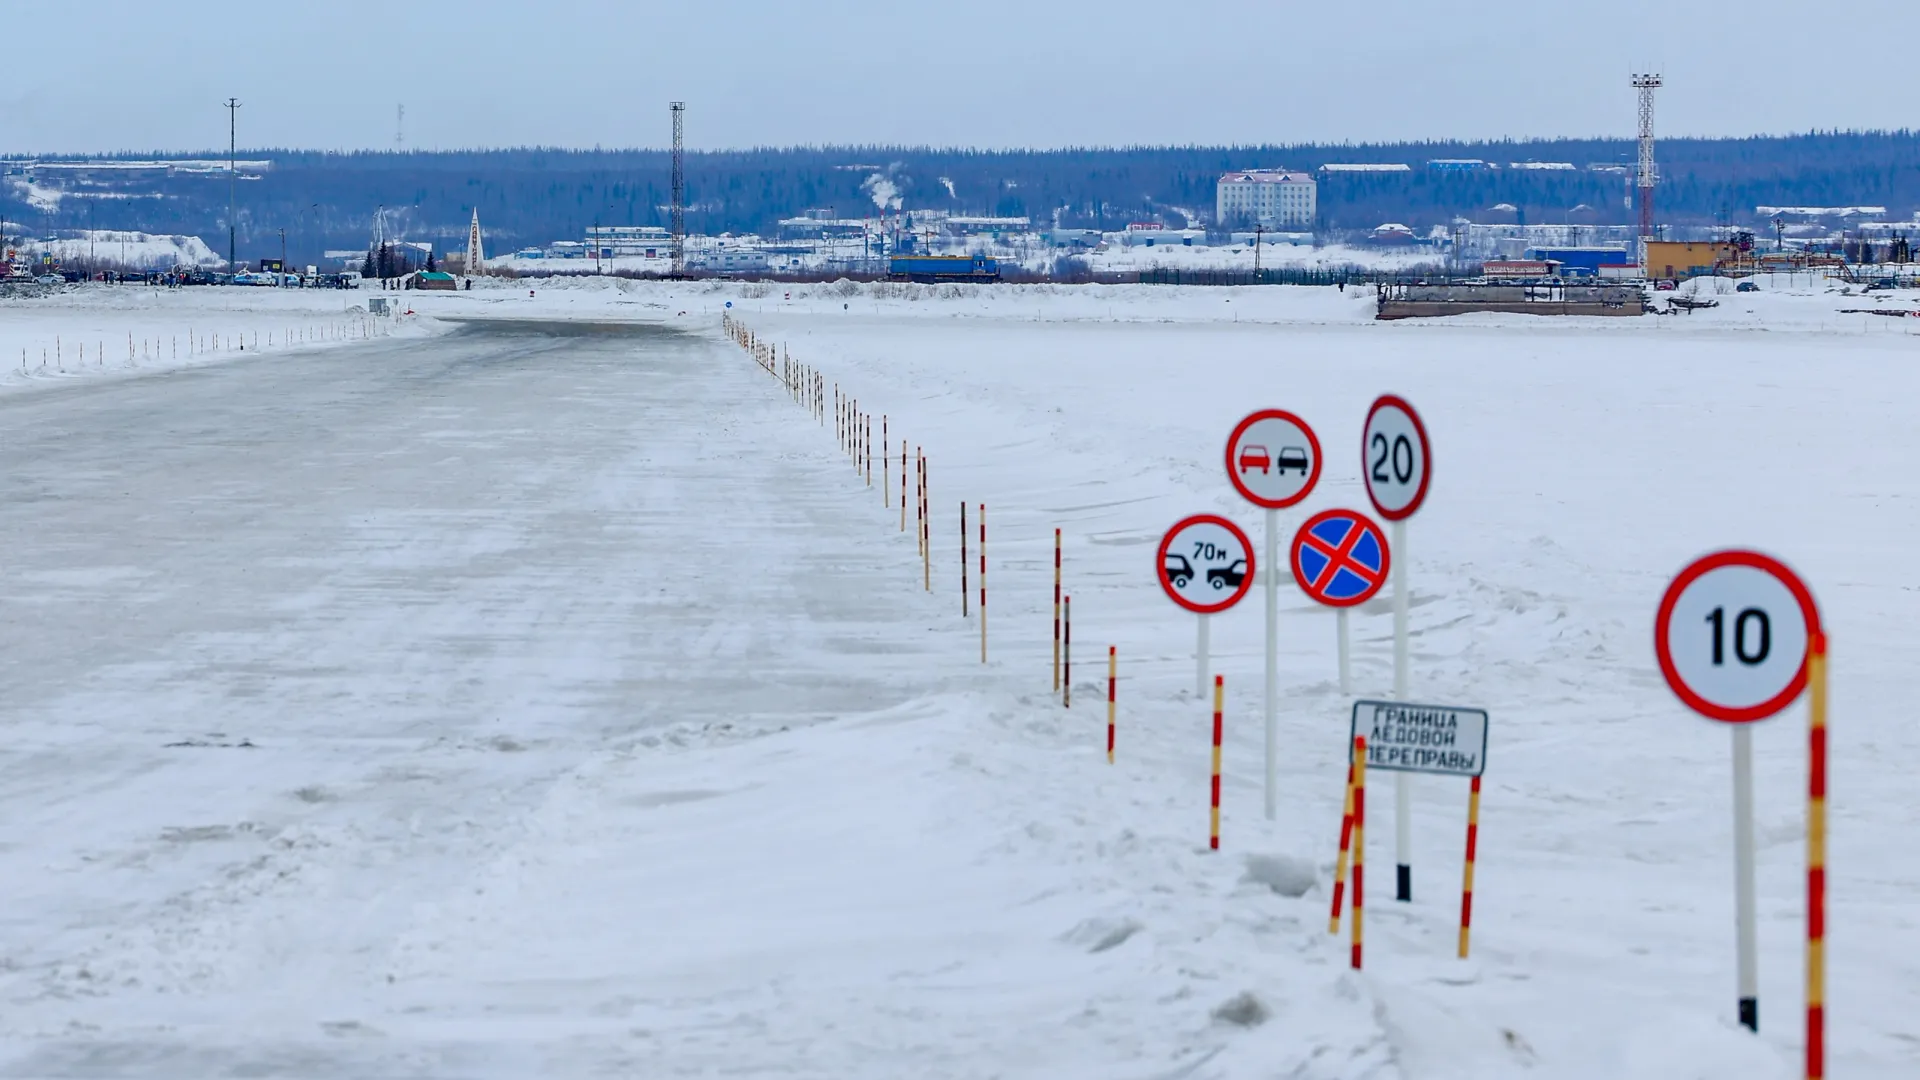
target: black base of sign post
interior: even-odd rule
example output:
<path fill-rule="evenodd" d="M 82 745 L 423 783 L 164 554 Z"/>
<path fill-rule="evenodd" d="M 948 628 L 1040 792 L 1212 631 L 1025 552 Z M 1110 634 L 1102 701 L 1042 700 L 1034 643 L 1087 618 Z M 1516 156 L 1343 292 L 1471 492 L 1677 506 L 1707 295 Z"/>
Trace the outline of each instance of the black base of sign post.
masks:
<path fill-rule="evenodd" d="M 1397 865 L 1397 901 L 1404 902 L 1411 902 L 1411 867 L 1407 865 Z"/>
<path fill-rule="evenodd" d="M 1738 1003 L 1739 1023 L 1756 1034 L 1758 1029 L 1757 1020 L 1757 998 L 1740 998 Z"/>

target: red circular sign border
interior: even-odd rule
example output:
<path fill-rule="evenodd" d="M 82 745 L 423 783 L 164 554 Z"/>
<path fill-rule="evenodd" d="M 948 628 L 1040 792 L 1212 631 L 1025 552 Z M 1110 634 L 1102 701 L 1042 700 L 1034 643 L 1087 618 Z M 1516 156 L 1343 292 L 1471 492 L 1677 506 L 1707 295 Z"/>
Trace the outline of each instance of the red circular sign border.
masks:
<path fill-rule="evenodd" d="M 1430 438 L 1418 413 L 1405 399 L 1393 394 L 1382 394 L 1371 406 L 1362 430 L 1362 476 L 1369 498 L 1378 514 L 1387 521 L 1405 520 L 1418 511 L 1424 503 L 1432 477 L 1432 458 Z M 1423 464 L 1422 481 L 1409 505 L 1399 512 L 1390 512 L 1380 504 L 1374 492 L 1366 460 L 1366 432 L 1370 429 L 1373 416 L 1384 407 L 1396 406 L 1408 415 L 1420 440 Z"/>
<path fill-rule="evenodd" d="M 1774 697 L 1760 704 L 1736 709 L 1712 703 L 1691 689 L 1680 675 L 1672 659 L 1667 624 L 1682 592 L 1691 584 L 1708 573 L 1730 566 L 1745 566 L 1763 571 L 1783 583 L 1794 597 L 1807 624 L 1809 654 L 1823 635 L 1817 605 L 1805 583 L 1784 563 L 1768 555 L 1745 549 L 1730 549 L 1710 553 L 1691 562 L 1679 572 L 1664 592 L 1655 619 L 1655 652 L 1661 671 L 1670 689 L 1692 710 L 1717 722 L 1742 724 L 1767 719 L 1788 707 L 1805 690 L 1807 679 L 1807 655 L 1803 655 L 1801 664 L 1790 684 Z"/>
<path fill-rule="evenodd" d="M 1295 580 L 1310 599 L 1323 606 L 1337 608 L 1356 607 L 1371 599 L 1383 589 L 1390 574 L 1392 563 L 1391 548 L 1385 530 L 1359 511 L 1336 508 L 1324 511 L 1310 518 L 1297 530 L 1289 548 L 1289 561 Z M 1351 517 L 1374 530 L 1382 552 L 1382 564 L 1378 581 L 1364 593 L 1350 600 L 1339 601 L 1322 598 L 1307 590 L 1299 561 L 1299 553 L 1303 545 L 1303 540 L 1315 525 L 1335 517 L 1344 518 Z"/>
<path fill-rule="evenodd" d="M 1155 559 L 1156 575 L 1167 595 L 1179 606 L 1197 614 L 1205 615 L 1218 613 L 1232 608 L 1250 592 L 1258 569 L 1254 547 L 1244 530 L 1228 519 L 1216 514 L 1196 514 L 1180 520 L 1168 529 L 1158 547 Z M 1218 606 L 1198 606 L 1187 600 L 1173 587 L 1165 572 L 1165 557 L 1174 536 L 1190 525 L 1209 523 L 1224 527 L 1242 544 L 1249 570 L 1237 590 Z"/>
<path fill-rule="evenodd" d="M 1305 500 L 1316 486 L 1322 470 L 1322 450 L 1316 434 L 1308 423 L 1296 414 L 1280 409 L 1263 409 L 1250 414 L 1233 429 L 1226 443 L 1226 466 L 1229 480 L 1238 492 L 1249 501 L 1265 509 L 1284 509 Z M 1236 468 L 1235 449 L 1240 439 L 1253 424 L 1265 419 L 1281 419 L 1292 423 L 1304 432 L 1311 446 L 1313 456 L 1311 471 L 1303 488 L 1295 497 L 1283 502 L 1270 501 L 1256 495 L 1244 484 Z"/>

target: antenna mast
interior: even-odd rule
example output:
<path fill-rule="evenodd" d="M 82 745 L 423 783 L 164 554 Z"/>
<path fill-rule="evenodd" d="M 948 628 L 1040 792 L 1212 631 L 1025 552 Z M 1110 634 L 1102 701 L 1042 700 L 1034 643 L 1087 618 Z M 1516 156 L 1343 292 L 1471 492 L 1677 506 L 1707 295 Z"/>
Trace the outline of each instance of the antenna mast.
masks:
<path fill-rule="evenodd" d="M 1636 176 L 1639 193 L 1638 235 L 1643 239 L 1651 238 L 1654 234 L 1653 191 L 1656 181 L 1656 166 L 1654 156 L 1654 123 L 1655 91 L 1664 84 L 1660 73 L 1636 73 L 1631 76 L 1631 85 L 1638 91 L 1638 156 Z"/>
<path fill-rule="evenodd" d="M 685 274 L 685 188 L 683 130 L 684 102 L 674 100 L 670 105 L 672 124 L 671 191 L 671 232 L 672 277 L 679 278 Z"/>
<path fill-rule="evenodd" d="M 396 135 L 395 144 L 397 152 L 404 150 L 404 104 L 398 104 L 396 108 Z"/>

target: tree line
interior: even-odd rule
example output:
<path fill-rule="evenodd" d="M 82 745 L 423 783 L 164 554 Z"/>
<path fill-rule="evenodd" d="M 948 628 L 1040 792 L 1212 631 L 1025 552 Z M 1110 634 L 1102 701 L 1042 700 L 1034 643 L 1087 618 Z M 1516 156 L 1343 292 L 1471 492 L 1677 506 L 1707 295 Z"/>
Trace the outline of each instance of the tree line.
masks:
<path fill-rule="evenodd" d="M 1031 218 L 1038 227 L 1119 228 L 1137 220 L 1177 226 L 1212 224 L 1215 181 L 1222 172 L 1245 168 L 1315 169 L 1326 163 L 1397 162 L 1412 166 L 1408 173 L 1322 173 L 1317 194 L 1322 231 L 1364 230 L 1391 220 L 1423 230 L 1459 217 L 1487 221 L 1495 206 L 1512 205 L 1503 221 L 1621 223 L 1632 220 L 1629 185 L 1636 147 L 1629 138 L 988 151 L 878 146 L 771 148 L 688 153 L 688 227 L 693 232 L 773 235 L 780 220 L 818 209 L 850 219 L 914 209 Z M 583 236 L 590 225 L 667 225 L 671 159 L 665 150 L 517 149 L 436 152 L 248 150 L 241 157 L 272 160 L 270 170 L 240 182 L 236 220 L 242 259 L 278 256 L 282 229 L 293 262 L 314 261 L 322 249 L 367 251 L 377 208 L 385 207 L 389 235 L 449 249 L 463 248 L 469 215 L 478 208 L 493 254 Z M 1755 206 L 1881 205 L 1903 218 L 1920 206 L 1920 133 L 1905 131 L 1825 132 L 1732 139 L 1668 139 L 1659 143 L 1659 217 L 1666 224 L 1759 224 Z M 93 227 L 198 235 L 221 254 L 227 247 L 227 184 L 224 174 L 177 174 L 71 186 L 52 210 L 29 207 L 15 185 L 0 186 L 0 214 L 33 233 Z M 1438 158 L 1483 159 L 1501 169 L 1439 172 L 1426 164 Z M 1509 162 L 1572 162 L 1572 171 L 1509 169 Z M 103 160 L 189 156 L 124 154 Z"/>

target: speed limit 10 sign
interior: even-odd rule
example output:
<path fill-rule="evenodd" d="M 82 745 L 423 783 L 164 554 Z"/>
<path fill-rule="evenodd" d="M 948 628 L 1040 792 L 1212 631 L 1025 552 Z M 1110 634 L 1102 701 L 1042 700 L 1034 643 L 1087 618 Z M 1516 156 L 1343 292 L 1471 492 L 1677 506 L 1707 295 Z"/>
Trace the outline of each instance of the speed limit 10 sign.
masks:
<path fill-rule="evenodd" d="M 1806 687 L 1808 647 L 1820 630 L 1817 607 L 1807 586 L 1784 564 L 1766 554 L 1731 549 L 1704 556 L 1685 567 L 1667 588 L 1655 619 L 1655 650 L 1663 675 L 1675 694 L 1690 708 L 1716 721 L 1747 724 L 1770 717 L 1790 705 Z"/>
<path fill-rule="evenodd" d="M 1430 444 L 1423 424 L 1412 406 L 1396 395 L 1381 395 L 1370 408 L 1363 432 L 1363 475 L 1370 498 L 1380 516 L 1389 521 L 1398 521 L 1412 516 L 1424 502 L 1431 477 Z"/>

